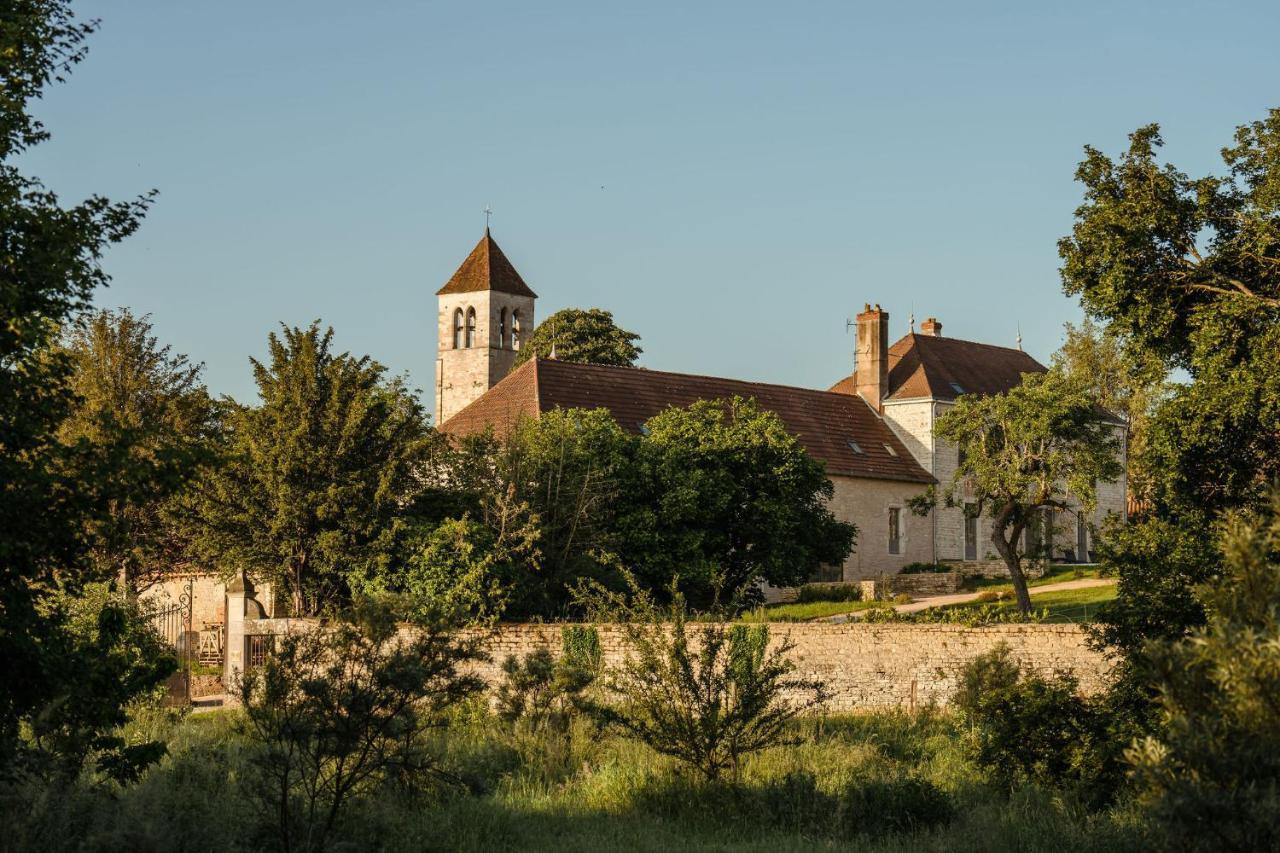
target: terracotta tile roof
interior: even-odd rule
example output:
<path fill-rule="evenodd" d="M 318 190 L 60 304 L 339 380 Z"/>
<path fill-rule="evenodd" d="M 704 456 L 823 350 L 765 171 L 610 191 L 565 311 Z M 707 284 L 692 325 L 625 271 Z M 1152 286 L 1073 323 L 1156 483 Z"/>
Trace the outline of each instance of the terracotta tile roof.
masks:
<path fill-rule="evenodd" d="M 486 229 L 484 236 L 444 286 L 437 291 L 438 295 L 491 290 L 536 298 L 536 294 L 530 289 Z"/>
<path fill-rule="evenodd" d="M 537 414 L 556 408 L 607 408 L 623 428 L 637 434 L 644 422 L 669 406 L 685 406 L 699 399 L 725 399 L 735 396 L 752 397 L 764 408 L 775 412 L 811 455 L 825 463 L 828 474 L 887 480 L 932 483 L 934 478 L 919 466 L 900 440 L 860 397 L 799 388 L 617 366 L 581 364 L 533 358 L 440 426 L 443 432 L 458 435 L 480 432 L 491 426 L 500 437 L 510 429 L 521 415 Z"/>
<path fill-rule="evenodd" d="M 912 333 L 905 336 L 889 348 L 889 385 L 887 399 L 933 398 L 943 400 L 952 400 L 964 393 L 985 395 L 1002 393 L 1021 383 L 1021 374 L 1045 372 L 1046 368 L 1022 350 L 950 338 Z M 831 386 L 831 392 L 856 395 L 856 380 L 850 375 Z"/>

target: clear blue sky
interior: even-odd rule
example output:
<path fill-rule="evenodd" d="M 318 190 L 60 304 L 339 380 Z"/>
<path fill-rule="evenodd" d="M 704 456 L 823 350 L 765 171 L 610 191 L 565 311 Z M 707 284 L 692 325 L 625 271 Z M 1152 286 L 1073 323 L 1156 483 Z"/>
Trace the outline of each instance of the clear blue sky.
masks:
<path fill-rule="evenodd" d="M 95 191 L 122 198 L 155 187 L 162 195 L 141 231 L 105 259 L 115 283 L 97 302 L 151 313 L 161 338 L 205 365 L 212 390 L 253 399 L 249 363 L 276 324 L 332 323 L 341 348 L 372 355 L 431 396 L 436 291 L 478 239 L 490 203 L 495 237 L 539 296 L 539 317 L 564 306 L 601 306 L 643 337 L 645 367 L 823 387 L 849 371 L 852 345 L 843 323 L 863 302 L 878 302 L 891 312 L 893 338 L 905 331 L 908 313 L 939 316 L 948 335 L 1011 345 L 1019 323 L 1028 351 L 1045 360 L 1080 309 L 1060 292 L 1056 240 L 1068 232 L 1080 194 L 1072 175 L 1085 142 L 1115 153 L 1138 124 L 1161 122 L 1169 159 L 1192 172 L 1214 170 L 1235 126 L 1280 105 L 1280 3 L 824 3 L 186 2 L 81 3 L 81 14 L 104 19 L 87 60 L 37 108 L 55 136 L 22 164 L 70 199 Z"/>

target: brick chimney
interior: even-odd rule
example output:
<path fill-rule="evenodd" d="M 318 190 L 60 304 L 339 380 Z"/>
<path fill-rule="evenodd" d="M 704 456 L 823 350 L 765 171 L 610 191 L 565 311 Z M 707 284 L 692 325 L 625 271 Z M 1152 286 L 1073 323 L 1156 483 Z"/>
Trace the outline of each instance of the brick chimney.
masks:
<path fill-rule="evenodd" d="M 925 335 L 941 337 L 942 324 L 935 317 L 928 317 L 921 325 L 921 332 Z"/>
<path fill-rule="evenodd" d="M 857 391 L 876 411 L 882 411 L 882 402 L 888 391 L 888 327 L 889 315 L 877 304 L 873 309 L 868 303 L 856 319 L 857 334 L 856 351 L 856 381 Z"/>

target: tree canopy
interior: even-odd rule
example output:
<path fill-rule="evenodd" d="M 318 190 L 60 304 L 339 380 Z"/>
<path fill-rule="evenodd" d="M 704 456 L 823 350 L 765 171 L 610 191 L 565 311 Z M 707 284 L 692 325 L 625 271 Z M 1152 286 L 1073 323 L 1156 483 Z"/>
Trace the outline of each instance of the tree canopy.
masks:
<path fill-rule="evenodd" d="M 61 81 L 86 55 L 85 41 L 96 24 L 76 21 L 67 3 L 54 0 L 21 0 L 7 4 L 0 39 L 3 73 L 0 102 L 0 484 L 0 656 L 7 670 L 0 682 L 0 770 L 8 771 L 23 754 L 54 751 L 76 763 L 92 755 L 124 776 L 159 753 L 140 744 L 129 746 L 106 735 L 119 723 L 122 705 L 164 676 L 166 669 L 146 660 L 140 669 L 123 649 L 128 641 L 127 614 L 119 602 L 106 603 L 98 615 L 99 629 L 92 641 L 84 641 L 73 627 L 65 596 L 78 594 L 99 575 L 90 555 L 101 527 L 110 522 L 109 507 L 145 479 L 119 450 L 118 435 L 104 441 L 62 440 L 58 434 L 75 407 L 70 357 L 56 348 L 59 329 L 86 308 L 93 291 L 109 282 L 100 262 L 105 250 L 137 230 L 151 197 L 116 203 L 96 195 L 68 208 L 37 179 L 20 174 L 15 161 L 50 135 L 28 109 L 52 81 Z M 69 736 L 25 741 L 22 730 L 35 731 L 37 722 Z M 68 703 L 96 703 L 90 714 L 68 711 Z M 99 666 L 99 679 L 86 680 L 85 669 Z"/>
<path fill-rule="evenodd" d="M 1280 800 L 1275 783 L 1280 777 L 1280 622 L 1280 500 L 1278 491 L 1262 513 L 1232 513 L 1222 526 L 1220 548 L 1225 558 L 1223 576 L 1197 590 L 1209 614 L 1206 625 L 1173 642 L 1151 644 L 1140 653 L 1154 678 L 1162 725 L 1157 732 L 1136 744 L 1131 752 L 1136 780 L 1169 847 L 1192 850 L 1270 850 L 1280 845 Z"/>
<path fill-rule="evenodd" d="M 946 494 L 951 503 L 960 495 L 972 496 L 976 514 L 988 514 L 992 525 L 991 542 L 1008 568 L 1021 612 L 1028 615 L 1031 605 L 1018 542 L 1041 508 L 1067 509 L 1072 496 L 1086 510 L 1096 505 L 1097 483 L 1114 481 L 1123 475 L 1116 426 L 1105 421 L 1102 412 L 1084 388 L 1057 369 L 1039 374 L 1025 374 L 1021 384 L 1000 395 L 962 395 L 953 407 L 938 418 L 934 434 L 959 448 L 960 460 Z"/>
<path fill-rule="evenodd" d="M 632 366 L 643 351 L 636 343 L 640 335 L 620 328 L 615 323 L 611 312 L 596 308 L 586 309 L 566 308 L 551 315 L 539 324 L 527 341 L 523 342 L 514 364 L 518 365 L 535 356 L 542 358 L 550 357 L 554 348 L 556 358 L 562 361 L 620 366 Z"/>
<path fill-rule="evenodd" d="M 332 351 L 332 329 L 322 331 L 318 322 L 304 329 L 285 327 L 269 336 L 269 360 L 251 360 L 261 405 L 232 407 L 227 419 L 226 462 L 203 485 L 196 498 L 196 545 L 209 564 L 225 572 L 244 571 L 271 582 L 295 615 L 310 615 L 340 606 L 350 601 L 351 586 L 399 557 L 406 516 L 422 484 L 418 476 L 435 442 L 420 405 L 398 378 L 388 378 L 384 367 L 370 359 Z"/>
<path fill-rule="evenodd" d="M 1238 127 L 1232 144 L 1222 150 L 1225 174 L 1193 177 L 1157 158 L 1163 141 L 1157 125 L 1148 125 L 1130 135 L 1128 149 L 1115 159 L 1090 146 L 1075 175 L 1086 193 L 1071 234 L 1060 241 L 1063 286 L 1125 343 L 1126 358 L 1137 365 L 1153 361 L 1185 373 L 1152 412 L 1141 446 L 1140 468 L 1149 473 L 1151 516 L 1110 534 L 1102 549 L 1102 560 L 1119 576 L 1119 598 L 1101 614 L 1099 640 L 1132 656 L 1149 640 L 1177 636 L 1204 622 L 1204 609 L 1191 590 L 1219 570 L 1220 558 L 1211 530 L 1224 511 L 1263 506 L 1269 485 L 1280 476 L 1280 296 L 1280 110 L 1271 110 L 1264 119 Z"/>
<path fill-rule="evenodd" d="M 795 585 L 807 579 L 821 563 L 842 563 L 851 549 L 856 528 L 835 519 L 826 504 L 833 490 L 820 462 L 813 460 L 776 415 L 745 399 L 702 401 L 685 408 L 673 407 L 650 419 L 639 436 L 625 432 L 606 410 L 558 409 L 521 422 L 501 443 L 484 434 L 457 441 L 439 474 L 456 495 L 420 517 L 430 532 L 418 540 L 408 573 L 385 574 L 381 587 L 406 592 L 435 590 L 436 598 L 468 601 L 474 614 L 492 613 L 500 606 L 509 618 L 566 616 L 573 608 L 570 590 L 589 580 L 615 590 L 625 588 L 629 577 L 660 596 L 674 582 L 696 607 L 744 602 L 761 580 L 777 585 Z"/>
<path fill-rule="evenodd" d="M 115 443 L 128 458 L 134 488 L 109 501 L 107 523 L 100 530 L 91 553 L 105 575 L 116 575 L 126 591 L 134 595 L 183 564 L 190 556 L 184 529 L 178 513 L 177 495 L 202 468 L 214 462 L 214 444 L 219 425 L 217 407 L 200 381 L 201 367 L 156 340 L 148 316 L 136 317 L 128 309 L 95 311 L 70 326 L 61 344 L 73 367 L 69 385 L 77 400 L 70 415 L 58 429 L 63 442 Z"/>
<path fill-rule="evenodd" d="M 1142 498 L 1149 495 L 1155 475 L 1144 467 L 1147 434 L 1150 420 L 1156 408 L 1170 393 L 1167 368 L 1158 358 L 1141 358 L 1141 353 L 1129 348 L 1114 328 L 1100 325 L 1087 318 L 1080 324 L 1065 323 L 1065 342 L 1053 357 L 1053 364 L 1086 389 L 1087 393 L 1104 409 L 1124 419 L 1127 427 L 1126 447 L 1129 464 L 1127 479 L 1130 493 Z"/>
<path fill-rule="evenodd" d="M 1064 288 L 1079 295 L 1088 313 L 1107 322 L 1125 339 L 1136 364 L 1155 358 L 1186 373 L 1191 381 L 1177 385 L 1148 430 L 1146 467 L 1164 472 L 1151 497 L 1161 506 L 1201 519 L 1240 504 L 1260 505 L 1268 484 L 1280 476 L 1280 339 L 1280 110 L 1272 110 L 1265 119 L 1237 128 L 1234 145 L 1222 150 L 1227 175 L 1193 178 L 1156 158 L 1163 139 L 1156 124 L 1131 133 L 1129 148 L 1117 161 L 1089 146 L 1075 176 L 1085 186 L 1085 202 L 1077 211 L 1073 233 L 1060 242 Z"/>
<path fill-rule="evenodd" d="M 841 564 L 853 548 L 856 526 L 835 519 L 827 505 L 834 491 L 821 463 L 812 458 L 775 413 L 761 408 L 753 399 L 736 397 L 729 400 L 698 401 L 686 407 L 670 407 L 649 420 L 639 444 L 647 489 L 636 501 L 636 512 L 652 515 L 652 535 L 644 535 L 645 524 L 630 523 L 629 561 L 653 588 L 661 589 L 665 578 L 680 575 L 692 603 L 705 604 L 718 593 L 728 597 L 751 592 L 761 579 L 775 586 L 797 586 L 811 577 L 822 563 Z"/>

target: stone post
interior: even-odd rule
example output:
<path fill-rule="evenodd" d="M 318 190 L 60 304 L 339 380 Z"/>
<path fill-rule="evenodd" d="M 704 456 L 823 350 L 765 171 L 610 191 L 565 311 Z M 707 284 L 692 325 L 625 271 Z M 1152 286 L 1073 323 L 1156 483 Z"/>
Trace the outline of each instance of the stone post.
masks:
<path fill-rule="evenodd" d="M 247 638 L 245 631 L 246 602 L 252 595 L 252 587 L 241 572 L 226 588 L 225 633 L 223 684 L 226 691 L 231 692 L 245 668 L 247 657 Z"/>

